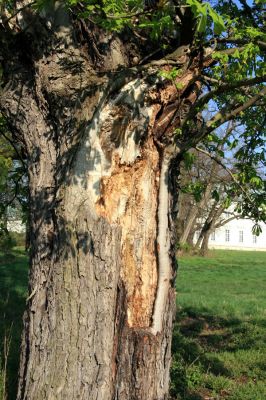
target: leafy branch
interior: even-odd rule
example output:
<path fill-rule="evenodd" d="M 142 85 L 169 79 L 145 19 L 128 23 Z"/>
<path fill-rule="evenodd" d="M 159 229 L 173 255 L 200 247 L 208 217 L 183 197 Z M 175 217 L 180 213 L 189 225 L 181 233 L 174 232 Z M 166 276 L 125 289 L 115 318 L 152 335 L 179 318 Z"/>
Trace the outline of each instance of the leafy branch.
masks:
<path fill-rule="evenodd" d="M 184 121 L 182 127 L 185 130 L 189 121 L 194 118 L 199 111 L 203 109 L 203 108 L 210 100 L 215 98 L 218 95 L 235 90 L 235 89 L 243 87 L 253 86 L 260 83 L 266 82 L 266 75 L 262 76 L 255 77 L 250 79 L 246 78 L 235 82 L 225 83 L 221 82 L 217 80 L 213 81 L 213 78 L 210 78 L 203 76 L 203 79 L 207 79 L 213 83 L 219 83 L 219 87 L 207 93 L 198 99 L 191 108 Z M 256 102 L 265 95 L 263 88 L 261 95 L 259 94 L 253 98 L 253 101 Z M 247 106 L 254 104 L 252 101 Z M 239 111 L 244 111 L 245 107 L 244 109 Z M 222 114 L 222 111 L 219 113 Z"/>

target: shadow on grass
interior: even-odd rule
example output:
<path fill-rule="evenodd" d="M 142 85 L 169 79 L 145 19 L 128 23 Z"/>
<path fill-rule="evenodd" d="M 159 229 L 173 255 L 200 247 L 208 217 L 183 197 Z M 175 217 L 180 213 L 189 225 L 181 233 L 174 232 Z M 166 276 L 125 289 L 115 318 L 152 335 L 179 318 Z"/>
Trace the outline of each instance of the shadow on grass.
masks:
<path fill-rule="evenodd" d="M 177 313 L 176 321 L 174 326 L 172 346 L 171 390 L 171 399 L 186 400 L 202 400 L 212 393 L 204 386 L 199 390 L 193 390 L 201 385 L 203 376 L 207 374 L 212 374 L 212 376 L 228 378 L 234 380 L 235 378 L 230 371 L 218 357 L 218 352 L 236 352 L 239 350 L 245 350 L 263 348 L 265 341 L 265 334 L 263 328 L 266 322 L 265 320 L 256 320 L 244 321 L 234 318 L 223 318 L 212 315 L 206 310 L 197 310 L 190 308 L 185 308 Z M 256 367 L 260 368 L 259 363 Z"/>
<path fill-rule="evenodd" d="M 7 369 L 7 384 L 8 400 L 12 400 L 16 399 L 17 380 L 19 361 L 21 336 L 22 330 L 22 318 L 25 307 L 25 300 L 27 291 L 28 271 L 28 262 L 27 257 L 23 251 L 17 250 L 10 255 L 6 255 L 0 254 L 0 316 L 1 320 L 0 329 L 0 348 L 1 364 L 3 367 L 4 361 L 4 339 L 10 335 L 11 339 L 9 350 Z"/>

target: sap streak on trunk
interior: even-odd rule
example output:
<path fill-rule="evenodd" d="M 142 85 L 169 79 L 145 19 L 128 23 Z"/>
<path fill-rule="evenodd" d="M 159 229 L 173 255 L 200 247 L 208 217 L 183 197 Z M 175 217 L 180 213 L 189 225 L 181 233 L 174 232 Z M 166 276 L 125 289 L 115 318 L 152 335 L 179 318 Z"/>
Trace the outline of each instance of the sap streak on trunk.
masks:
<path fill-rule="evenodd" d="M 158 262 L 158 279 L 157 290 L 153 313 L 151 330 L 153 334 L 161 333 L 163 325 L 163 317 L 168 295 L 170 284 L 173 274 L 170 256 L 170 244 L 169 221 L 169 171 L 172 158 L 178 154 L 178 150 L 174 145 L 164 149 L 163 152 L 161 164 L 161 170 L 159 192 L 158 217 L 158 233 L 157 240 Z"/>

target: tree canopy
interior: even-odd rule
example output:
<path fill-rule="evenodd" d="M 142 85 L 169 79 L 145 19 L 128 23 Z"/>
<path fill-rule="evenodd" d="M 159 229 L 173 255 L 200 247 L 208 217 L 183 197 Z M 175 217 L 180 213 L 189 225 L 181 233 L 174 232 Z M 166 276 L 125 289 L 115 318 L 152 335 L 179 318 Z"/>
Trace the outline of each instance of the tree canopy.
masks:
<path fill-rule="evenodd" d="M 248 186 L 249 195 L 243 189 L 239 206 L 239 211 L 257 220 L 265 220 L 265 96 L 266 66 L 265 62 L 266 44 L 266 37 L 263 1 L 216 1 L 204 2 L 196 0 L 177 1 L 169 0 L 152 1 L 134 0 L 124 1 L 104 0 L 100 1 L 90 0 L 79 1 L 71 0 L 59 3 L 69 9 L 72 19 L 79 27 L 83 35 L 87 36 L 94 51 L 94 59 L 100 64 L 104 46 L 97 43 L 97 37 L 89 31 L 89 26 L 94 25 L 120 36 L 133 38 L 131 64 L 127 70 L 131 76 L 143 74 L 151 78 L 155 76 L 163 82 L 170 81 L 175 85 L 178 96 L 184 98 L 184 81 L 194 82 L 194 91 L 190 99 L 185 100 L 183 115 L 179 116 L 181 123 L 177 129 L 172 127 L 175 144 L 180 148 L 187 163 L 190 156 L 185 152 L 201 143 L 201 148 L 214 159 L 219 158 L 220 162 L 230 154 L 230 158 L 234 158 L 234 180 L 237 188 Z M 31 26 L 34 16 L 49 15 L 49 10 L 55 7 L 55 2 L 48 0 L 39 0 L 30 2 L 2 1 L 1 12 L 1 42 L 3 52 L 7 45 L 7 37 L 9 33 L 16 31 L 15 36 L 32 35 Z M 217 128 L 227 129 L 228 121 L 234 121 L 235 129 L 231 129 L 231 134 L 221 138 L 217 133 Z M 32 9 L 31 18 L 20 21 L 20 12 L 26 9 Z M 183 72 L 188 63 L 192 64 L 200 63 L 192 74 Z M 143 57 L 134 56 L 134 46 L 142 47 Z M 6 157 L 2 162 L 3 177 L 10 162 Z M 5 67 L 3 64 L 2 73 L 3 85 L 5 81 Z M 185 49 L 189 44 L 188 54 Z M 48 24 L 46 29 L 52 29 Z"/>

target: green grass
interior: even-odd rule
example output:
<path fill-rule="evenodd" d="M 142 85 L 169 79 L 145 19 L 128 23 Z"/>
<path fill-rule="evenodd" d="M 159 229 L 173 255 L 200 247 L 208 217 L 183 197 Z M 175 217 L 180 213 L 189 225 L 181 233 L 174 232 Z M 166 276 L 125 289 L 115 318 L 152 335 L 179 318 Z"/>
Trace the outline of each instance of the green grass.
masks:
<path fill-rule="evenodd" d="M 181 257 L 177 283 L 177 319 L 174 331 L 173 344 L 172 391 L 173 399 L 192 400 L 210 399 L 217 400 L 221 399 L 236 400 L 266 400 L 266 253 L 254 252 L 220 251 L 212 251 L 208 258 L 194 257 Z"/>
<path fill-rule="evenodd" d="M 266 400 L 266 253 L 255 252 L 215 251 L 208 258 L 194 257 L 183 257 L 180 261 L 177 284 L 178 295 L 177 300 L 177 317 L 173 338 L 173 359 L 171 392 L 173 399 L 186 400 Z M 11 333 L 11 342 L 7 373 L 8 399 L 15 400 L 22 320 L 27 290 L 27 276 L 28 272 L 27 257 L 23 251 L 16 249 L 9 257 L 0 253 L 0 313 L 1 317 L 0 336 L 1 370 L 4 366 L 3 345 L 5 336 Z M 0 370 L 0 399 L 2 399 L 3 377 Z"/>
<path fill-rule="evenodd" d="M 17 375 L 19 359 L 19 354 L 22 326 L 22 317 L 25 307 L 25 301 L 27 290 L 28 258 L 22 250 L 17 248 L 9 255 L 5 255 L 0 252 L 0 316 L 1 320 L 0 327 L 0 354 L 1 358 L 0 380 L 0 399 L 3 400 L 3 381 L 4 351 L 4 344 L 5 338 L 11 338 L 7 369 L 7 385 L 8 399 L 12 400 L 16 398 Z"/>

